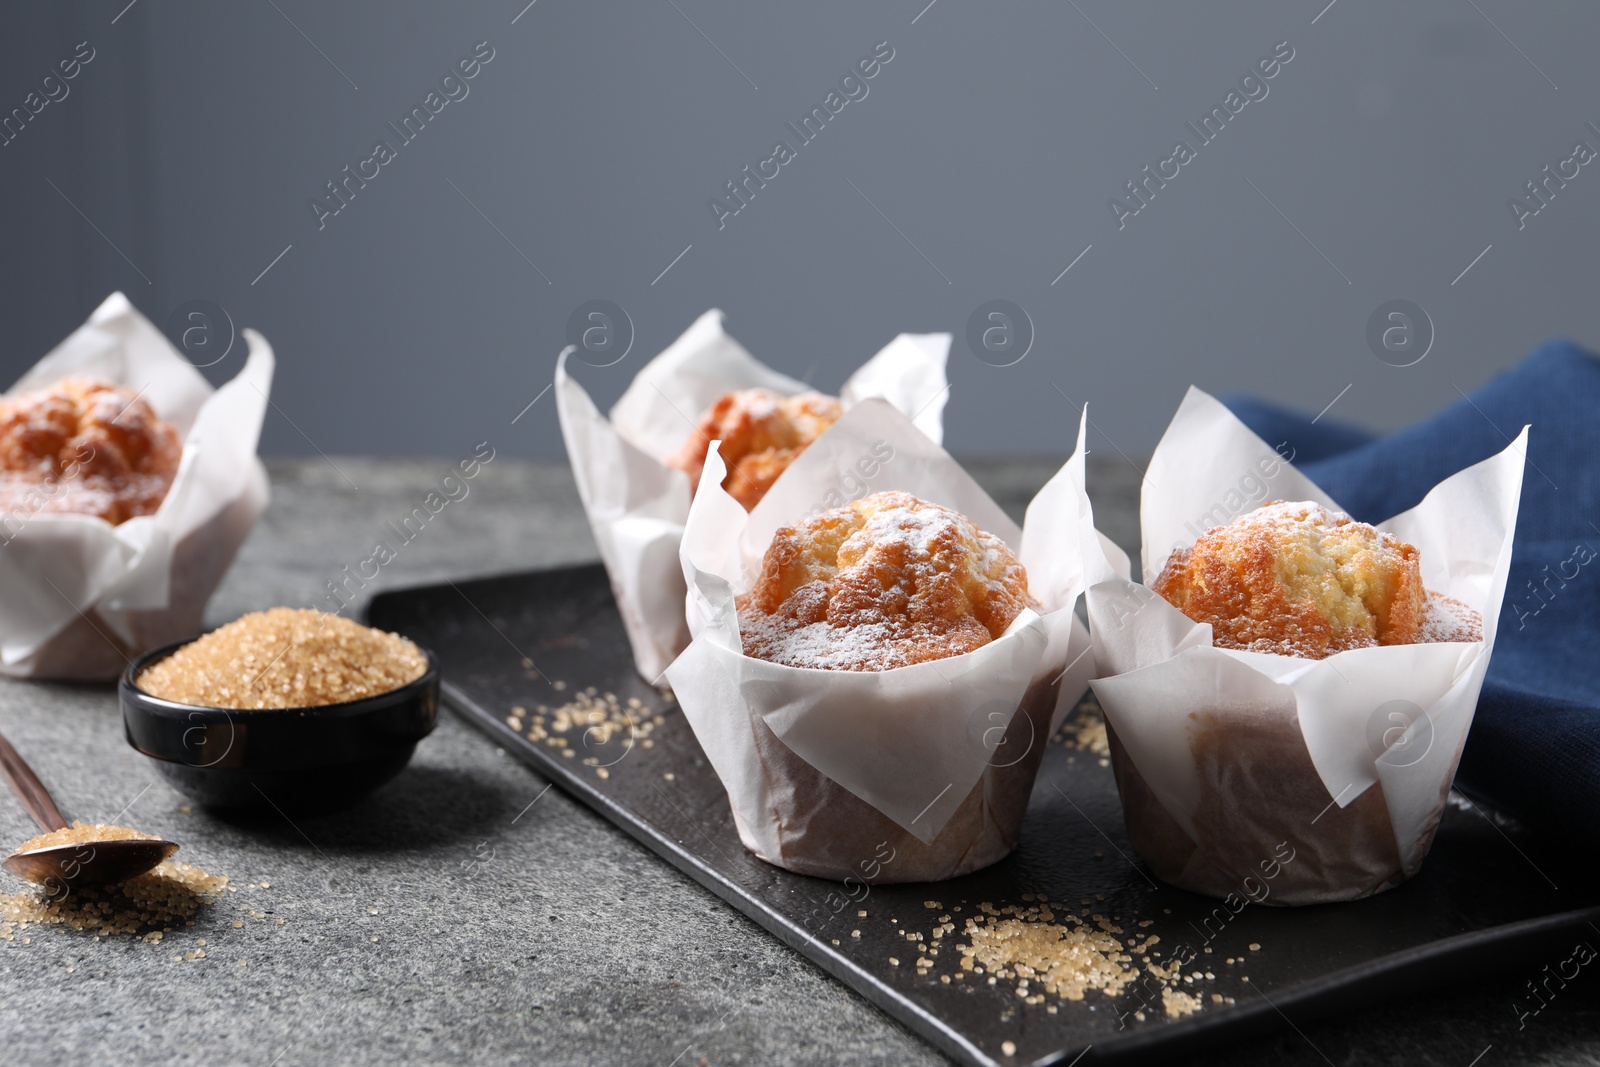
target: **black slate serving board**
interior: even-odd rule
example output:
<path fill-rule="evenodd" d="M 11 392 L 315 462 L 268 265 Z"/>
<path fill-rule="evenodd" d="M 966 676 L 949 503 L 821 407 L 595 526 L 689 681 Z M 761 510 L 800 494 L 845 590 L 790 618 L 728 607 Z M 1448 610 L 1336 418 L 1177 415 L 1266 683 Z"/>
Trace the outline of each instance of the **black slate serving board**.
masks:
<path fill-rule="evenodd" d="M 1077 748 L 1074 719 L 1048 744 L 1017 852 L 998 865 L 961 879 L 932 885 L 840 884 L 791 874 L 754 858 L 740 845 L 722 788 L 676 705 L 637 676 L 604 571 L 595 564 L 379 594 L 367 609 L 371 624 L 406 634 L 434 651 L 442 665 L 446 703 L 505 748 L 959 1062 L 982 1065 L 1072 1063 L 1165 1056 L 1507 967 L 1562 959 L 1600 913 L 1600 891 L 1564 849 L 1483 809 L 1453 801 L 1422 873 L 1401 887 L 1360 902 L 1292 909 L 1247 905 L 1239 911 L 1151 880 L 1126 841 L 1112 772 L 1095 753 Z M 1155 962 L 1166 962 L 1184 945 L 1196 958 L 1184 971 L 1215 975 L 1177 987 L 1202 999 L 1200 1011 L 1170 1019 L 1153 987 L 1131 985 L 1115 997 L 1091 989 L 1081 1001 L 1026 1002 L 1013 981 L 959 973 L 963 921 L 980 907 L 1035 906 L 1042 895 L 1059 911 L 1105 916 L 1121 928 L 1124 943 L 1159 936 Z M 554 710 L 588 688 L 641 702 L 621 728 L 591 731 L 581 724 L 541 740 L 528 739 L 539 704 Z M 938 956 L 926 956 L 930 932 L 942 915 L 955 922 Z"/>

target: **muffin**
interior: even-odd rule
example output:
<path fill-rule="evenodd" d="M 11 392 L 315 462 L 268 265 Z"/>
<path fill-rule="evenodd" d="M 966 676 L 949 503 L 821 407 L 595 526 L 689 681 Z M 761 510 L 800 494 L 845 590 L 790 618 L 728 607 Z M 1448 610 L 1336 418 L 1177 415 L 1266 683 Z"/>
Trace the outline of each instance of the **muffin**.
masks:
<path fill-rule="evenodd" d="M 961 876 L 995 863 L 1014 850 L 1056 718 L 1074 704 L 1092 672 L 1088 632 L 1074 612 L 1086 576 L 1079 542 L 1087 510 L 1081 447 L 1034 497 L 1021 530 L 963 469 L 887 400 L 871 397 L 855 402 L 817 447 L 837 457 L 891 453 L 896 463 L 881 482 L 824 511 L 829 493 L 839 493 L 840 469 L 814 455 L 789 471 L 775 497 L 746 514 L 722 490 L 723 457 L 712 452 L 680 546 L 691 642 L 665 673 L 686 721 L 725 788 L 740 840 L 755 857 L 795 873 L 859 884 L 931 882 Z"/>
<path fill-rule="evenodd" d="M 1311 502 L 1273 502 L 1203 534 L 1191 548 L 1174 550 L 1152 589 L 1194 621 L 1211 624 L 1215 646 L 1317 659 L 1353 648 L 1416 643 L 1429 637 L 1430 603 L 1422 582 L 1417 548 L 1373 527 Z M 1447 604 L 1437 606 L 1438 626 L 1450 625 L 1446 617 L 1465 623 Z"/>
<path fill-rule="evenodd" d="M 1332 797 L 1308 751 L 1295 696 L 1278 691 L 1264 705 L 1227 696 L 1174 717 L 1174 726 L 1184 730 L 1195 770 L 1195 802 L 1186 824 L 1177 821 L 1158 798 L 1159 782 L 1147 780 L 1110 723 L 1108 735 L 1129 838 L 1154 874 L 1185 889 L 1225 898 L 1259 882 L 1257 903 L 1294 904 L 1364 897 L 1395 886 L 1409 876 L 1406 857 L 1427 852 L 1438 818 L 1424 821 L 1414 840 L 1398 841 L 1381 779 L 1351 797 Z M 1470 606 L 1424 589 L 1417 547 L 1314 502 L 1272 502 L 1201 535 L 1192 548 L 1175 550 L 1151 588 L 1191 620 L 1211 625 L 1213 646 L 1319 660 L 1349 649 L 1482 639 L 1481 619 Z M 1365 725 L 1380 740 L 1369 753 L 1376 760 L 1398 720 L 1369 718 Z M 1269 866 L 1271 885 L 1262 880 L 1260 859 L 1295 857 Z M 1432 745 L 1431 719 L 1415 745 Z M 1095 685 L 1115 694 L 1117 681 Z"/>
<path fill-rule="evenodd" d="M 132 390 L 89 377 L 67 377 L 48 387 L 0 399 L 0 512 L 71 513 L 96 516 L 114 525 L 156 512 L 172 484 L 183 452 L 177 429 L 157 416 L 148 403 Z"/>
<path fill-rule="evenodd" d="M 752 509 L 793 460 L 844 413 L 841 401 L 814 391 L 787 397 L 766 389 L 754 388 L 724 393 L 701 415 L 694 430 L 668 464 L 688 474 L 693 488 L 698 485 L 711 441 L 721 441 L 719 450 L 728 470 L 722 486 L 748 511 Z"/>
<path fill-rule="evenodd" d="M 1005 543 L 978 528 L 962 514 L 902 492 L 880 492 L 779 529 L 764 556 L 762 568 L 750 591 L 737 601 L 744 654 L 784 665 L 831 670 L 880 671 L 972 652 L 1002 635 L 1024 608 L 1039 608 L 1028 592 L 1026 571 Z"/>
<path fill-rule="evenodd" d="M 1091 685 L 1102 708 L 1128 839 L 1154 879 L 1226 902 L 1212 913 L 1224 923 L 1246 903 L 1293 906 L 1360 899 L 1398 885 L 1421 871 L 1444 811 L 1490 659 L 1511 561 L 1527 438 L 1434 484 L 1418 503 L 1374 527 L 1345 515 L 1326 493 L 1216 399 L 1191 387 L 1151 458 L 1140 499 L 1141 583 L 1109 548 L 1091 562 L 1086 601 L 1098 673 Z"/>
<path fill-rule="evenodd" d="M 850 714 L 885 742 L 916 717 L 939 721 L 930 700 L 912 695 L 917 685 L 948 688 L 945 680 L 905 680 L 906 692 L 893 685 L 875 686 L 859 675 L 974 653 L 1001 637 L 1025 608 L 1041 609 L 1027 589 L 1027 573 L 1010 548 L 959 513 L 904 492 L 887 490 L 778 529 L 749 591 L 734 600 L 744 656 L 764 662 L 756 676 L 782 686 L 770 668 L 836 671 L 834 679 L 794 680 L 817 694 L 832 687 L 845 694 Z M 1062 673 L 1051 668 L 1005 699 L 978 701 L 936 745 L 960 751 L 969 745 L 987 760 L 934 837 L 921 837 L 838 780 L 810 764 L 794 736 L 782 740 L 762 713 L 752 713 L 745 732 L 763 781 L 762 817 L 740 830 L 748 847 L 765 860 L 813 877 L 879 881 L 935 881 L 985 867 L 1014 849 L 1048 732 Z M 673 678 L 687 712 L 698 710 L 699 696 Z M 981 745 L 994 741 L 992 756 Z"/>

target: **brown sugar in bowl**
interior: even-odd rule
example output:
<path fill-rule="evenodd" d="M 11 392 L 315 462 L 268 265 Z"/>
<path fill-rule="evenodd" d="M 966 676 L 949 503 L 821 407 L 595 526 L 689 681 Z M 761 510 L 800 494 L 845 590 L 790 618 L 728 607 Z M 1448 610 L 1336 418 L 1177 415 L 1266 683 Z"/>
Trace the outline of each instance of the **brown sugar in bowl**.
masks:
<path fill-rule="evenodd" d="M 317 646 L 325 661 L 273 663 L 274 675 L 285 675 L 275 688 L 237 684 L 238 667 L 266 670 L 268 663 L 247 639 L 223 649 L 228 627 L 196 640 L 155 649 L 128 665 L 119 682 L 119 696 L 128 744 L 152 760 L 160 774 L 179 791 L 208 807 L 238 811 L 314 813 L 348 807 L 399 773 L 437 722 L 439 673 L 435 657 L 425 649 L 343 619 L 333 619 L 350 639 Z M 362 656 L 384 648 L 384 641 L 404 643 L 415 661 L 393 661 L 351 677 Z M 182 651 L 189 662 L 187 670 L 158 669 Z M 222 707 L 221 702 L 256 706 Z M 148 692 L 142 681 L 165 696 Z"/>

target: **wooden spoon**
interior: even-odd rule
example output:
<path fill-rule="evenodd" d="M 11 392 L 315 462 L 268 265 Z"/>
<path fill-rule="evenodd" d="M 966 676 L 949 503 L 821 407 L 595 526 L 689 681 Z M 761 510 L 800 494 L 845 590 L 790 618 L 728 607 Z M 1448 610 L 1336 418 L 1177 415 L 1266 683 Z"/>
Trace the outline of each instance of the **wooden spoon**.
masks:
<path fill-rule="evenodd" d="M 5 868 L 21 878 L 46 886 L 54 894 L 65 895 L 74 886 L 95 886 L 119 883 L 152 869 L 178 850 L 178 844 L 158 839 L 133 838 L 63 844 L 14 853 L 2 861 Z M 67 823 L 44 784 L 4 737 L 0 734 L 0 771 L 19 800 L 43 831 L 48 832 L 67 828 Z"/>

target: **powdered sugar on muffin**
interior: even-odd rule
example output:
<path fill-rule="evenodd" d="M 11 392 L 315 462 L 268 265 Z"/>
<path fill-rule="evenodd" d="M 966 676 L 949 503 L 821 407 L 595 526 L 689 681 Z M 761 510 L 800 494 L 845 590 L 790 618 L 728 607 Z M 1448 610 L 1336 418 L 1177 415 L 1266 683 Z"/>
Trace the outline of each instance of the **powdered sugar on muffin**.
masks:
<path fill-rule="evenodd" d="M 1419 642 L 1475 642 L 1483 639 L 1482 617 L 1477 610 L 1458 600 L 1430 590 L 1427 595 L 1427 614 L 1421 629 Z"/>
<path fill-rule="evenodd" d="M 1374 527 L 1312 502 L 1273 502 L 1202 535 L 1191 549 L 1175 551 L 1152 588 L 1191 619 L 1211 624 L 1216 646 L 1320 659 L 1351 648 L 1412 643 L 1420 641 L 1427 608 L 1416 548 Z"/>
<path fill-rule="evenodd" d="M 1026 571 L 1003 541 L 979 529 L 961 514 L 903 492 L 882 492 L 778 530 L 765 555 L 760 576 L 738 605 L 745 654 L 786 665 L 839 670 L 884 670 L 970 652 L 1001 636 L 1024 607 L 1038 607 L 1027 591 Z"/>

